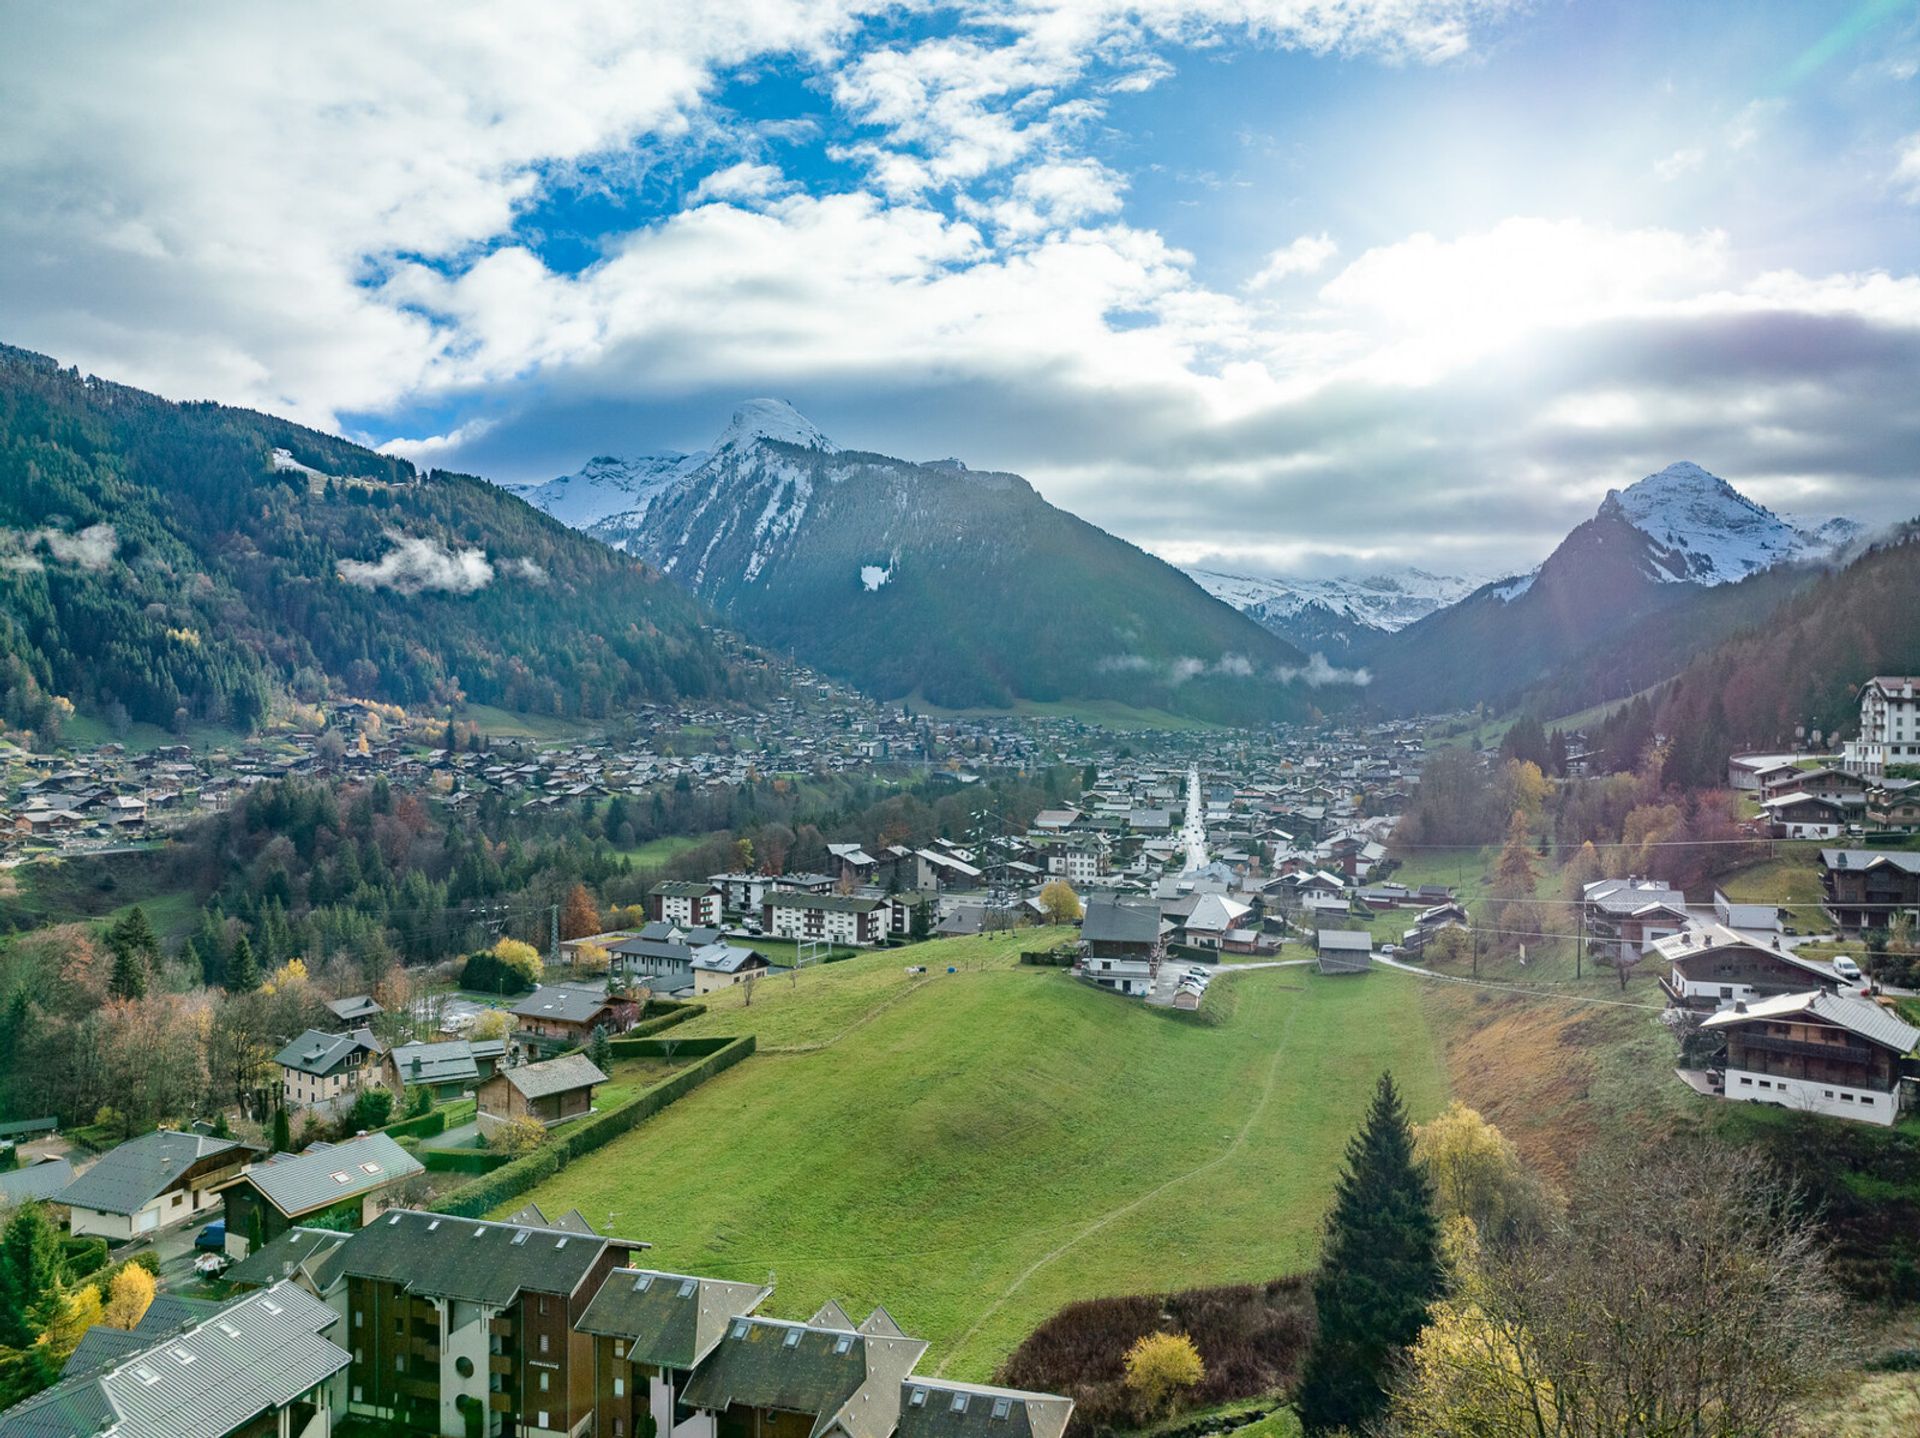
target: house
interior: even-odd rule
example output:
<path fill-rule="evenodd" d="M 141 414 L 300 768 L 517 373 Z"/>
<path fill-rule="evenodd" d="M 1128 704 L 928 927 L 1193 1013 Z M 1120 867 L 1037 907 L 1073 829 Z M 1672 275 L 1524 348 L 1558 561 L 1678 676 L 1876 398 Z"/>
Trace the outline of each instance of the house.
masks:
<path fill-rule="evenodd" d="M 1069 1398 L 959 1382 L 950 1379 L 913 1377 L 904 1382 L 895 1438 L 1063 1438 L 1075 1404 Z"/>
<path fill-rule="evenodd" d="M 1778 937 L 1765 944 L 1744 933 L 1717 924 L 1666 938 L 1656 945 L 1656 955 L 1671 966 L 1661 982 L 1674 1007 L 1715 1010 L 1817 988 L 1836 989 L 1844 982 L 1829 964 L 1803 959 L 1780 946 Z"/>
<path fill-rule="evenodd" d="M 395 1209 L 351 1236 L 326 1263 L 326 1302 L 343 1316 L 353 1355 L 347 1374 L 349 1412 L 419 1432 L 457 1438 L 470 1432 L 466 1411 L 477 1406 L 484 1432 L 510 1431 L 522 1438 L 563 1438 L 584 1432 L 593 1409 L 593 1339 L 574 1326 L 606 1278 L 645 1245 L 566 1230 Z"/>
<path fill-rule="evenodd" d="M 586 1045 L 597 1027 L 612 1036 L 624 1033 L 638 1019 L 638 1006 L 630 1000 L 609 994 L 604 988 L 590 985 L 552 984 L 539 987 L 510 1010 L 520 1022 L 513 1036 L 515 1049 L 549 1051 Z"/>
<path fill-rule="evenodd" d="M 762 904 L 762 922 L 768 937 L 798 940 L 818 940 L 855 947 L 868 947 L 882 942 L 887 935 L 887 901 L 883 898 L 831 894 L 769 893 Z"/>
<path fill-rule="evenodd" d="M 880 1333 L 857 1330 L 836 1304 L 829 1304 L 805 1324 L 751 1316 L 735 1317 L 720 1342 L 694 1372 L 680 1396 L 683 1404 L 712 1414 L 711 1438 L 891 1438 L 898 1420 L 903 1383 L 928 1345 L 900 1334 L 889 1318 Z"/>
<path fill-rule="evenodd" d="M 1770 833 L 1777 838 L 1811 840 L 1836 838 L 1845 832 L 1851 814 L 1863 816 L 1865 811 L 1864 796 L 1854 805 L 1843 799 L 1826 797 L 1797 789 L 1760 801 L 1760 807 L 1767 821 Z"/>
<path fill-rule="evenodd" d="M 83 1434 L 100 1438 L 329 1438 L 343 1396 L 340 1376 L 351 1362 L 337 1313 L 290 1283 L 242 1296 L 173 1326 L 142 1321 L 128 1343 L 93 1345 L 102 1361 L 71 1364 L 59 1383 L 0 1412 L 0 1438 L 45 1438 Z"/>
<path fill-rule="evenodd" d="M 878 865 L 878 861 L 858 844 L 839 843 L 826 845 L 830 861 L 829 866 L 837 880 L 852 884 L 866 883 L 871 879 Z"/>
<path fill-rule="evenodd" d="M 695 951 L 690 962 L 695 995 L 703 995 L 763 976 L 771 969 L 770 961 L 756 950 L 722 943 L 713 943 Z"/>
<path fill-rule="evenodd" d="M 1372 938 L 1367 931 L 1321 929 L 1316 934 L 1317 970 L 1323 974 L 1365 973 L 1371 968 Z"/>
<path fill-rule="evenodd" d="M 1894 912 L 1903 910 L 1920 923 L 1920 852 L 1830 848 L 1820 850 L 1824 907 L 1840 929 L 1854 931 L 1888 927 Z"/>
<path fill-rule="evenodd" d="M 70 1160 L 63 1156 L 44 1155 L 27 1161 L 22 1167 L 0 1170 L 0 1208 L 9 1209 L 25 1203 L 53 1198 L 72 1183 L 75 1176 Z"/>
<path fill-rule="evenodd" d="M 1183 934 L 1187 944 L 1218 949 L 1222 947 L 1227 935 L 1240 927 L 1242 921 L 1251 911 L 1250 905 L 1222 894 L 1209 893 L 1200 895 L 1183 923 Z"/>
<path fill-rule="evenodd" d="M 388 1055 L 384 1069 L 388 1087 L 397 1095 L 414 1086 L 431 1090 L 436 1103 L 457 1100 L 491 1074 L 505 1057 L 505 1042 L 498 1040 L 450 1040 L 427 1043 L 417 1042 L 396 1046 Z"/>
<path fill-rule="evenodd" d="M 1162 923 L 1157 906 L 1122 901 L 1115 896 L 1096 895 L 1087 902 L 1081 929 L 1081 953 L 1077 973 L 1101 987 L 1114 989 L 1124 994 L 1145 996 L 1151 989 L 1163 952 Z"/>
<path fill-rule="evenodd" d="M 372 1133 L 334 1145 L 317 1145 L 298 1155 L 281 1155 L 253 1167 L 221 1187 L 228 1255 L 244 1259 L 257 1244 L 269 1242 L 297 1226 L 314 1225 L 353 1229 L 375 1220 L 394 1186 L 425 1171 L 422 1164 L 384 1133 Z"/>
<path fill-rule="evenodd" d="M 384 1013 L 384 1008 L 368 995 L 354 995 L 326 1002 L 325 1006 L 337 1024 L 344 1029 L 350 1030 L 367 1026 Z"/>
<path fill-rule="evenodd" d="M 291 1110 L 329 1109 L 353 1095 L 367 1080 L 377 1082 L 386 1048 L 366 1028 L 344 1033 L 330 1033 L 309 1029 L 285 1047 L 274 1058 L 281 1071 L 281 1102 Z"/>
<path fill-rule="evenodd" d="M 581 950 L 589 947 L 598 948 L 611 953 L 617 945 L 636 936 L 636 931 L 632 929 L 622 929 L 563 939 L 559 945 L 561 962 L 568 965 L 577 964 Z"/>
<path fill-rule="evenodd" d="M 1589 953 L 1608 962 L 1631 965 L 1663 939 L 1683 931 L 1691 922 L 1684 893 L 1660 881 L 1630 876 L 1625 879 L 1605 879 L 1586 884 L 1581 891 Z"/>
<path fill-rule="evenodd" d="M 595 1432 L 613 1438 L 633 1438 L 650 1431 L 662 1438 L 680 1438 L 694 1428 L 710 1434 L 711 1421 L 682 1409 L 680 1396 L 693 1372 L 713 1353 L 736 1320 L 751 1315 L 772 1292 L 770 1286 L 627 1268 L 613 1270 L 576 1325 L 594 1339 Z"/>
<path fill-rule="evenodd" d="M 1467 929 L 1470 924 L 1469 915 L 1464 906 L 1452 899 L 1425 909 L 1417 916 L 1413 927 L 1404 931 L 1400 943 L 1401 950 L 1410 957 L 1416 957 L 1423 953 L 1436 936 L 1448 928 Z"/>
<path fill-rule="evenodd" d="M 1874 776 L 1883 775 L 1888 764 L 1920 762 L 1920 676 L 1875 676 L 1862 686 L 1859 694 L 1860 730 L 1858 739 L 1847 743 L 1844 753 L 1848 766 Z"/>
<path fill-rule="evenodd" d="M 689 927 L 704 925 L 718 926 L 722 921 L 722 892 L 707 881 L 663 881 L 650 888 L 647 897 L 647 911 L 650 918 Z"/>
<path fill-rule="evenodd" d="M 649 989 L 669 994 L 693 988 L 692 962 L 695 950 L 684 938 L 658 939 L 636 936 L 610 946 L 608 950 L 613 970 L 626 978 L 643 982 Z"/>
<path fill-rule="evenodd" d="M 947 888 L 971 889 L 980 887 L 984 882 L 984 875 L 981 869 L 954 854 L 931 849 L 915 850 L 916 872 L 915 887 L 922 890 L 935 890 Z"/>
<path fill-rule="evenodd" d="M 571 1053 L 541 1062 L 500 1070 L 477 1090 L 477 1121 L 480 1133 L 489 1138 L 519 1118 L 532 1118 L 548 1128 L 592 1112 L 592 1088 L 610 1078 L 583 1054 Z"/>
<path fill-rule="evenodd" d="M 1779 933 L 1782 927 L 1780 908 L 1770 903 L 1734 902 L 1716 888 L 1713 899 L 1716 922 L 1725 928 L 1760 933 Z"/>
<path fill-rule="evenodd" d="M 1882 780 L 1868 791 L 1865 817 L 1868 825 L 1882 831 L 1910 833 L 1920 828 L 1920 781 L 1909 779 Z"/>
<path fill-rule="evenodd" d="M 263 1150 L 229 1139 L 163 1130 L 126 1141 L 102 1156 L 52 1199 L 70 1209 L 70 1232 L 76 1235 L 99 1235 L 116 1244 L 197 1217 L 220 1203 L 214 1190 L 243 1171 Z"/>
<path fill-rule="evenodd" d="M 1737 1004 L 1705 1019 L 1701 1029 L 1725 1034 L 1724 1098 L 1757 1102 L 1888 1126 L 1911 1104 L 1920 1069 L 1912 1055 L 1920 1044 L 1920 1030 L 1873 1002 L 1818 990 L 1776 996 L 1753 1004 Z"/>

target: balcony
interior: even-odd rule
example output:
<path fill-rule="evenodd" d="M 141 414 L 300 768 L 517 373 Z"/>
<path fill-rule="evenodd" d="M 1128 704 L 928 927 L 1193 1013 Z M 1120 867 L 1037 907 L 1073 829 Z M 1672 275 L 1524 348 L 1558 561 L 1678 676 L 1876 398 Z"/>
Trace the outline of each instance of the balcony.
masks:
<path fill-rule="evenodd" d="M 1870 1065 L 1874 1051 L 1863 1046 L 1818 1043 L 1782 1038 L 1764 1034 L 1743 1032 L 1737 1034 L 1737 1047 L 1792 1056 L 1833 1060 L 1865 1067 Z"/>
<path fill-rule="evenodd" d="M 513 1359 L 505 1354 L 495 1354 L 488 1357 L 488 1373 L 496 1375 L 510 1375 L 513 1371 Z"/>

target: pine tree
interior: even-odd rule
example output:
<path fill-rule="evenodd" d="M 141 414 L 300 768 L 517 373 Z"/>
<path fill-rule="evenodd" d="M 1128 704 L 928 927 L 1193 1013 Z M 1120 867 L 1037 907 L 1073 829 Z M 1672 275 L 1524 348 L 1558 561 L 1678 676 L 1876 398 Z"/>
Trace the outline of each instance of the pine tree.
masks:
<path fill-rule="evenodd" d="M 226 986 L 230 992 L 241 993 L 254 991 L 259 987 L 261 980 L 251 943 L 243 934 L 237 939 L 227 966 Z"/>
<path fill-rule="evenodd" d="M 114 998 L 135 1001 L 144 998 L 147 992 L 149 976 L 145 959 L 130 949 L 115 946 L 113 953 L 112 967 L 109 980 L 109 992 Z"/>
<path fill-rule="evenodd" d="M 293 1147 L 289 1111 L 283 1106 L 276 1108 L 274 1113 L 272 1135 L 272 1148 L 275 1153 L 291 1152 Z"/>
<path fill-rule="evenodd" d="M 1349 1143 L 1346 1169 L 1338 1182 L 1314 1292 L 1318 1328 L 1302 1372 L 1295 1404 L 1308 1434 L 1326 1433 L 1344 1427 L 1357 1431 L 1384 1411 L 1393 1366 L 1400 1353 L 1415 1341 L 1444 1285 L 1431 1183 L 1413 1158 L 1412 1134 L 1391 1074 L 1382 1074 L 1363 1129 Z"/>
<path fill-rule="evenodd" d="M 604 1073 L 611 1074 L 613 1063 L 613 1054 L 609 1037 L 604 1026 L 596 1025 L 591 1034 L 588 1049 L 588 1056 L 591 1062 Z"/>
<path fill-rule="evenodd" d="M 59 1299 L 59 1240 L 42 1206 L 34 1203 L 19 1210 L 0 1236 L 0 1344 L 13 1349 L 30 1347 L 50 1318 L 50 1305 Z"/>

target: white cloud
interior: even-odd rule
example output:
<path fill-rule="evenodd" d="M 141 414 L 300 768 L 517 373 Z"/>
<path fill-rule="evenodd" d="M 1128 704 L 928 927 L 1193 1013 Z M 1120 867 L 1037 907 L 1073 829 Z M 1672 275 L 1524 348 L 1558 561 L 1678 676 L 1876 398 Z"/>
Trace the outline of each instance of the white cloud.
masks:
<path fill-rule="evenodd" d="M 120 549 L 117 532 L 113 523 L 97 523 L 72 533 L 50 526 L 32 530 L 0 530 L 0 567 L 16 571 L 39 571 L 45 567 L 35 550 L 43 545 L 55 562 L 93 571 L 105 570 Z"/>
<path fill-rule="evenodd" d="M 1367 686 L 1371 680 L 1370 672 L 1366 668 L 1346 669 L 1334 666 L 1321 652 L 1314 652 L 1304 666 L 1278 668 L 1275 672 L 1275 678 L 1284 683 L 1300 681 L 1313 688 L 1335 685 Z"/>
<path fill-rule="evenodd" d="M 1259 291 L 1292 277 L 1317 273 L 1338 253 L 1338 246 L 1327 233 L 1323 232 L 1317 235 L 1301 235 L 1285 246 L 1273 250 L 1260 270 L 1246 282 L 1245 289 Z"/>
<path fill-rule="evenodd" d="M 742 161 L 708 175 L 695 189 L 689 203 L 697 204 L 712 200 L 731 200 L 747 202 L 763 200 L 789 187 L 779 169 L 773 165 Z"/>
<path fill-rule="evenodd" d="M 1700 169 L 1707 157 L 1705 149 L 1697 147 L 1682 147 L 1653 165 L 1655 174 L 1661 181 L 1671 182 Z"/>
<path fill-rule="evenodd" d="M 1906 138 L 1902 143 L 1891 177 L 1894 185 L 1901 189 L 1906 199 L 1911 202 L 1920 203 L 1920 132 Z"/>
<path fill-rule="evenodd" d="M 454 549 L 431 537 L 408 537 L 395 533 L 388 535 L 392 547 L 376 561 L 341 559 L 338 573 L 345 582 L 369 589 L 387 588 L 409 597 L 428 590 L 467 595 L 486 588 L 494 580 L 494 569 L 482 550 L 475 548 Z"/>

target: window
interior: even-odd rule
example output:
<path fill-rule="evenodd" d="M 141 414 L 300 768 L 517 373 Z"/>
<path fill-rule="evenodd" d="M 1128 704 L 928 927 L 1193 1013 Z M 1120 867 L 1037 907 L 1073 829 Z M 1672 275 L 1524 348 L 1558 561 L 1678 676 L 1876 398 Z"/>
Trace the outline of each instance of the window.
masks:
<path fill-rule="evenodd" d="M 543 1356 L 549 1352 L 549 1335 L 543 1332 L 539 1337 L 539 1351 Z"/>
<path fill-rule="evenodd" d="M 616 1376 L 612 1381 L 612 1387 L 613 1395 L 617 1398 L 625 1396 L 625 1390 L 624 1379 Z"/>
<path fill-rule="evenodd" d="M 539 1385 L 540 1391 L 545 1392 L 550 1390 L 550 1371 L 542 1369 L 539 1373 Z"/>
<path fill-rule="evenodd" d="M 1740 1076 L 1739 1083 L 1743 1086 L 1751 1086 L 1752 1080 L 1746 1076 Z"/>
<path fill-rule="evenodd" d="M 963 1392 L 957 1392 L 952 1396 L 951 1411 L 955 1413 L 965 1413 L 968 1406 L 968 1395 Z"/>
<path fill-rule="evenodd" d="M 406 1368 L 405 1358 L 404 1355 L 396 1355 L 394 1359 L 394 1368 L 397 1373 L 404 1373 Z"/>
<path fill-rule="evenodd" d="M 353 1314 L 353 1326 L 357 1329 L 364 1327 L 364 1312 L 360 1310 L 355 1310 Z"/>
<path fill-rule="evenodd" d="M 1003 1397 L 999 1397 L 994 1400 L 992 1411 L 993 1419 L 1005 1419 L 1010 1411 L 1010 1399 Z"/>
<path fill-rule="evenodd" d="M 916 1387 L 911 1390 L 909 1406 L 917 1408 L 924 1406 L 928 1391 L 923 1387 Z"/>

